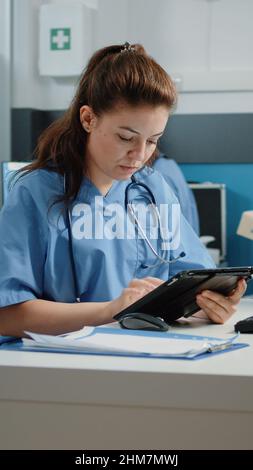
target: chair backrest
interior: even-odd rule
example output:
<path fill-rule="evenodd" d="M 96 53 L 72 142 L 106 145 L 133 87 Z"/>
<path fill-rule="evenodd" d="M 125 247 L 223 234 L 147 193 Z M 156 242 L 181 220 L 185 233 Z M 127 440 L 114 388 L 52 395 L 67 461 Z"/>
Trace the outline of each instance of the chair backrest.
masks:
<path fill-rule="evenodd" d="M 1 162 L 1 169 L 2 195 L 2 199 L 3 203 L 5 202 L 7 198 L 11 188 L 10 185 L 10 179 L 12 174 L 18 170 L 24 167 L 29 163 L 31 162 L 23 162 L 9 161 L 7 162 Z M 13 181 L 14 183 L 15 179 L 15 177 Z"/>

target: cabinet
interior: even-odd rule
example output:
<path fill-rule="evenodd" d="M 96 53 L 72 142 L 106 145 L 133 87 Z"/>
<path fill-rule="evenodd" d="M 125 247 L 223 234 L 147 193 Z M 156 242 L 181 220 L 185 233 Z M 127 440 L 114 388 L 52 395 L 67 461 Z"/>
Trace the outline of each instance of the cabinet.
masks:
<path fill-rule="evenodd" d="M 134 2 L 130 0 L 129 5 L 129 30 L 132 36 L 131 40 L 143 42 L 148 51 L 177 81 L 179 90 L 188 92 L 207 91 L 241 91 L 253 90 L 253 30 L 252 26 L 253 10 L 253 0 L 160 0 L 156 2 L 141 0 Z M 145 12 L 145 21 L 143 21 L 143 12 Z"/>

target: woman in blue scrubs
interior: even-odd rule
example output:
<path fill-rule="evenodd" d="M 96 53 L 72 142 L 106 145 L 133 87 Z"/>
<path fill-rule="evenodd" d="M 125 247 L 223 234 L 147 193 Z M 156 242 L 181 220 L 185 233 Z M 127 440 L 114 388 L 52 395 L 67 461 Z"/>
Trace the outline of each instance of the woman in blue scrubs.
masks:
<path fill-rule="evenodd" d="M 168 74 L 138 45 L 131 46 L 127 43 L 122 46 L 112 46 L 97 51 L 90 60 L 82 76 L 75 96 L 69 109 L 41 135 L 36 151 L 36 158 L 14 186 L 0 215 L 0 257 L 1 261 L 0 284 L 0 334 L 23 336 L 25 330 L 56 334 L 78 329 L 86 325 L 97 325 L 111 322 L 114 315 L 181 270 L 213 267 L 213 263 L 197 236 L 180 212 L 176 197 L 161 175 L 150 168 L 159 138 L 163 133 L 169 116 L 176 102 L 176 91 Z M 245 281 L 240 281 L 234 293 L 228 298 L 214 292 L 204 292 L 196 298 L 200 308 L 213 322 L 222 323 L 231 316 L 245 289 Z"/>

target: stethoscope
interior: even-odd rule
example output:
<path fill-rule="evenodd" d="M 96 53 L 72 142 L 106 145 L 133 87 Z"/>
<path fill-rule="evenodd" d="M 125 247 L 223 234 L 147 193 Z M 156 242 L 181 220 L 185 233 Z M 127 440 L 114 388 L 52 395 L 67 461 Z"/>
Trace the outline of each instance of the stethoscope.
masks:
<path fill-rule="evenodd" d="M 134 206 L 133 201 L 130 200 L 129 195 L 130 190 L 137 189 L 141 187 L 145 189 L 146 193 L 145 198 L 147 200 L 150 207 L 157 220 L 158 224 L 159 231 L 161 236 L 159 238 L 161 241 L 165 239 L 163 232 L 163 229 L 160 216 L 154 194 L 146 184 L 142 183 L 136 179 L 132 174 L 131 181 L 126 188 L 125 193 L 125 210 L 129 213 L 136 225 L 138 230 L 149 247 L 153 254 L 154 254 L 158 261 L 151 265 L 142 265 L 143 268 L 152 268 L 156 267 L 162 263 L 166 264 L 170 264 L 175 262 L 180 258 L 185 256 L 185 252 L 181 252 L 178 257 L 168 260 L 166 258 L 167 250 L 163 250 L 161 247 L 161 255 L 155 250 L 153 246 L 140 223 L 136 214 Z"/>
<path fill-rule="evenodd" d="M 137 229 L 140 233 L 152 252 L 159 261 L 151 265 L 142 265 L 143 268 L 151 268 L 156 267 L 162 263 L 167 264 L 174 263 L 186 255 L 183 251 L 178 256 L 169 260 L 165 259 L 166 251 L 161 249 L 161 255 L 155 250 L 139 221 L 135 211 L 133 201 L 130 200 L 129 194 L 132 189 L 144 188 L 146 192 L 145 198 L 148 201 L 153 212 L 157 218 L 160 233 L 162 236 L 162 226 L 159 213 L 154 195 L 147 185 L 137 180 L 132 174 L 131 181 L 127 186 L 125 192 L 125 200 L 124 202 L 125 208 L 136 225 Z M 68 235 L 68 242 L 71 267 L 73 278 L 76 302 L 80 302 L 80 291 L 78 286 L 78 282 L 76 266 L 73 247 L 73 241 L 71 217 L 69 206 L 66 205 L 65 211 L 66 223 Z M 67 179 L 65 174 L 64 177 L 64 194 L 67 190 Z"/>

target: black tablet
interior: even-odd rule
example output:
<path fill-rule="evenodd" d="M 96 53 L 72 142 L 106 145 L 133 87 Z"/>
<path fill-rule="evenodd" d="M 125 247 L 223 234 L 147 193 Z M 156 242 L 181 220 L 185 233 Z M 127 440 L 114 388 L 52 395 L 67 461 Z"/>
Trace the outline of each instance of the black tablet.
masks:
<path fill-rule="evenodd" d="M 247 267 L 239 267 L 182 271 L 159 286 L 149 293 L 114 316 L 115 320 L 119 321 L 127 314 L 140 312 L 163 318 L 168 323 L 173 321 L 183 316 L 187 317 L 200 310 L 199 306 L 195 303 L 196 295 L 206 289 L 218 292 L 224 295 L 228 295 L 236 286 L 239 279 L 242 278 L 248 281 L 253 277 L 253 266 Z"/>

